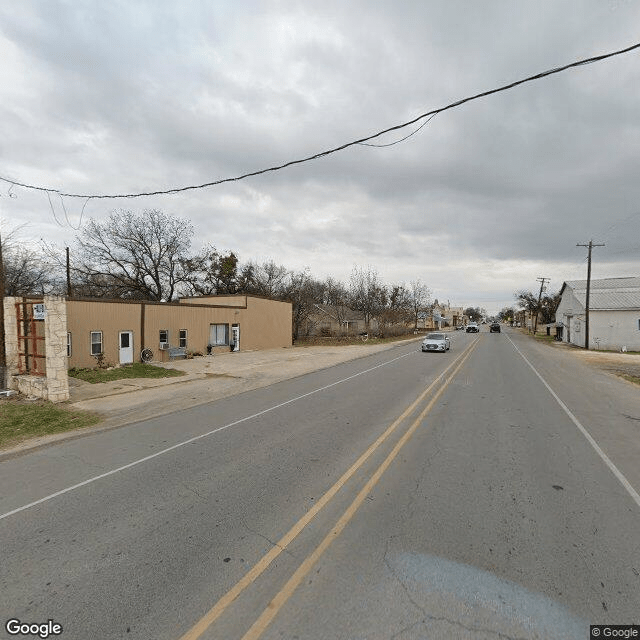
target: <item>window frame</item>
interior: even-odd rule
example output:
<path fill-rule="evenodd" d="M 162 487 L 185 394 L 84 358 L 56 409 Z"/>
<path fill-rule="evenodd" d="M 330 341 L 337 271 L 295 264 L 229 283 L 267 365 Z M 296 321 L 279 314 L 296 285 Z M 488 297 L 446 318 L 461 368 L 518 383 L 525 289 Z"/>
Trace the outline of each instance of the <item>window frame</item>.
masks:
<path fill-rule="evenodd" d="M 100 329 L 95 331 L 90 331 L 90 354 L 95 357 L 100 355 L 100 354 L 104 353 L 103 333 Z M 98 353 L 94 352 L 94 346 L 100 344 L 100 349 Z M 94 342 L 94 335 L 99 335 L 99 342 Z"/>
<path fill-rule="evenodd" d="M 167 329 L 160 329 L 159 332 L 159 342 L 161 349 L 163 344 L 169 346 L 169 330 Z M 166 334 L 166 341 L 162 341 L 162 333 Z"/>
<path fill-rule="evenodd" d="M 188 339 L 188 333 L 187 329 L 180 329 L 179 332 L 179 337 L 178 346 L 182 348 L 186 348 L 187 347 Z"/>
<path fill-rule="evenodd" d="M 67 341 L 66 343 L 67 357 L 71 357 L 72 355 L 72 336 L 71 332 L 67 331 Z"/>
<path fill-rule="evenodd" d="M 211 344 L 214 346 L 229 346 L 229 338 L 230 332 L 228 323 L 212 323 L 211 326 L 215 327 L 215 341 Z M 223 329 L 223 336 L 222 341 L 219 341 L 218 334 L 218 330 L 221 326 Z"/>

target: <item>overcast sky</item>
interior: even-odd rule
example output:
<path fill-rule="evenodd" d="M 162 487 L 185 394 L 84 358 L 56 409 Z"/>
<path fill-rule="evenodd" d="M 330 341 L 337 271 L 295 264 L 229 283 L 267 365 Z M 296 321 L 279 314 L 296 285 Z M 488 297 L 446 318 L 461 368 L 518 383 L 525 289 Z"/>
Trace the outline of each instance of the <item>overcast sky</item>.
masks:
<path fill-rule="evenodd" d="M 0 177 L 70 193 L 111 194 L 170 189 L 231 177 L 311 155 L 406 121 L 451 102 L 583 58 L 627 47 L 639 41 L 640 3 L 627 0 L 469 1 L 211 1 L 41 2 L 0 0 Z M 111 211 L 155 209 L 190 219 L 195 227 L 194 250 L 206 242 L 237 253 L 241 261 L 272 259 L 294 270 L 308 267 L 316 278 L 331 276 L 347 282 L 354 265 L 375 267 L 387 284 L 421 279 L 439 300 L 496 311 L 512 303 L 514 290 L 537 290 L 536 277 L 551 277 L 550 290 L 558 290 L 564 280 L 586 279 L 586 250 L 575 243 L 606 242 L 594 250 L 593 277 L 640 276 L 640 49 L 596 64 L 583 66 L 440 113 L 416 134 L 393 147 L 355 147 L 305 164 L 237 182 L 169 196 L 88 201 L 83 218 L 104 219 Z M 53 197 L 54 214 L 45 193 L 0 183 L 0 215 L 3 231 L 27 222 L 19 236 L 26 241 L 46 240 L 73 246 L 85 200 Z M 383 145 L 416 130 L 418 124 L 373 141 Z"/>

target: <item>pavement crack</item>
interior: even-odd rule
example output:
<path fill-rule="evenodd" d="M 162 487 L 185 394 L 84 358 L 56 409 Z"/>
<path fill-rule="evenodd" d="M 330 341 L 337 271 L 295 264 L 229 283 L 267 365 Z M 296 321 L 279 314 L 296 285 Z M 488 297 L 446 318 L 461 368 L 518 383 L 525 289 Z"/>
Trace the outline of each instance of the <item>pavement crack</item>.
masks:
<path fill-rule="evenodd" d="M 295 558 L 295 555 L 285 547 L 282 547 L 279 543 L 275 542 L 268 537 L 258 531 L 253 529 L 248 526 L 244 520 L 242 520 L 241 523 L 244 528 L 251 533 L 264 540 L 274 547 L 279 548 L 282 552 L 286 553 L 293 558 Z"/>
<path fill-rule="evenodd" d="M 425 624 L 429 621 L 436 622 L 443 622 L 467 631 L 474 636 L 480 633 L 486 634 L 502 640 L 527 640 L 526 636 L 517 636 L 509 635 L 493 629 L 481 627 L 468 626 L 457 620 L 452 619 L 445 616 L 438 616 L 428 612 L 427 608 L 418 603 L 412 596 L 408 587 L 388 560 L 389 546 L 393 537 L 390 537 L 385 544 L 385 551 L 383 559 L 385 565 L 393 577 L 399 585 L 408 601 L 420 612 L 422 619 L 414 622 L 408 625 L 392 635 L 390 638 L 398 638 L 402 634 L 420 624 Z"/>
<path fill-rule="evenodd" d="M 401 588 L 405 596 L 410 603 L 424 616 L 428 615 L 424 608 L 418 603 L 415 600 L 411 595 L 405 583 L 397 573 L 391 564 L 388 559 L 389 548 L 392 538 L 388 538 L 385 544 L 385 550 L 383 558 L 383 562 L 389 571 Z"/>

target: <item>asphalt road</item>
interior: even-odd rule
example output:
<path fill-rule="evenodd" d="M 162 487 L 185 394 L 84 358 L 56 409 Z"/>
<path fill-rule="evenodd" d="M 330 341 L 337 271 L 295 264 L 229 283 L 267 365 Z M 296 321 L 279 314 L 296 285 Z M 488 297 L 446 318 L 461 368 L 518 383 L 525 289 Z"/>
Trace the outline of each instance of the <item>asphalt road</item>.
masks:
<path fill-rule="evenodd" d="M 312 638 L 324 639 L 433 638 L 589 638 L 589 624 L 637 624 L 640 610 L 640 397 L 637 388 L 516 333 L 483 334 L 454 334 L 450 354 L 420 353 L 416 342 L 268 387 L 130 426 L 63 443 L 0 463 L 0 613 L 4 629 L 6 619 L 61 625 L 63 639 Z"/>

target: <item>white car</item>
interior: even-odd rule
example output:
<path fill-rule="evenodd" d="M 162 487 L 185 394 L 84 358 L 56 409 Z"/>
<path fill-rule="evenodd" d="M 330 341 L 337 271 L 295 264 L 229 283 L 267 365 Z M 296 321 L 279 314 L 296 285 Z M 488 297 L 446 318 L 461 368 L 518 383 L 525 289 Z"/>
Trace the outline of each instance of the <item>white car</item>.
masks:
<path fill-rule="evenodd" d="M 430 351 L 440 351 L 444 352 L 450 349 L 450 338 L 444 333 L 436 333 L 434 332 L 427 335 L 423 341 L 421 347 L 423 352 Z"/>

